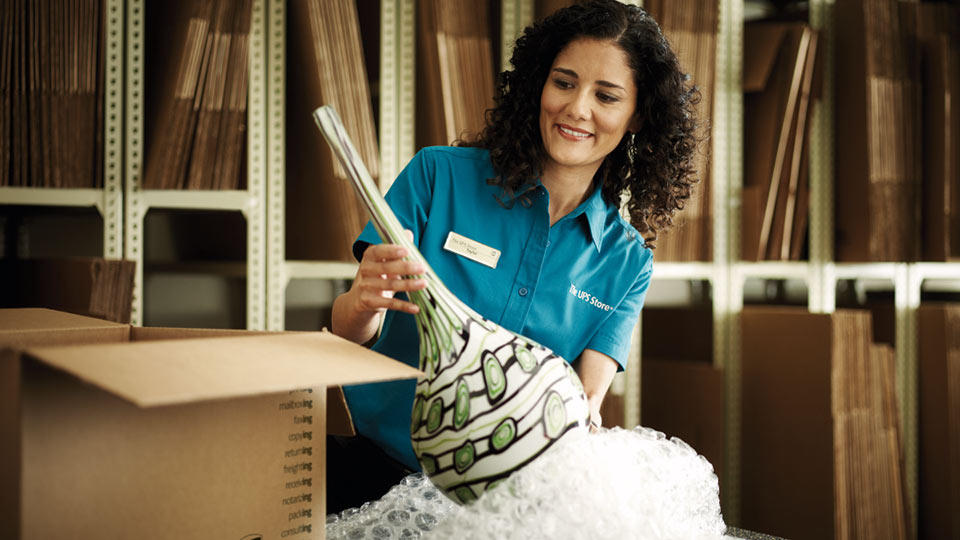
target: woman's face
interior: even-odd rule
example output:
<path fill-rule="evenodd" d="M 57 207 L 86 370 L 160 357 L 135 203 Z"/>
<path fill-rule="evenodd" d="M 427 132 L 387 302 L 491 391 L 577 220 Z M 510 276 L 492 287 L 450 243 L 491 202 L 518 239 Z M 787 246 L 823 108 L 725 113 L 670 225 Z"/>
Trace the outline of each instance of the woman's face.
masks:
<path fill-rule="evenodd" d="M 582 170 L 591 179 L 603 160 L 619 143 L 630 125 L 635 109 L 637 93 L 626 53 L 613 42 L 580 37 L 568 44 L 555 58 L 541 95 L 540 130 L 547 156 L 544 172 L 562 170 L 573 172 Z"/>

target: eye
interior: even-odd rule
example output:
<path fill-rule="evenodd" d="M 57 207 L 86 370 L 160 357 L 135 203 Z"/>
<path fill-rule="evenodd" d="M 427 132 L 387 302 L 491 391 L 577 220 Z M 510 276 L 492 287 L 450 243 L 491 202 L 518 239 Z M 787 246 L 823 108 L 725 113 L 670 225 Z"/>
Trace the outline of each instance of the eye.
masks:
<path fill-rule="evenodd" d="M 574 87 L 574 84 L 569 80 L 562 78 L 558 77 L 553 79 L 553 82 L 555 86 L 561 89 L 569 89 Z"/>
<path fill-rule="evenodd" d="M 615 103 L 620 101 L 620 98 L 611 94 L 603 92 L 598 92 L 596 95 L 599 100 L 604 103 Z"/>

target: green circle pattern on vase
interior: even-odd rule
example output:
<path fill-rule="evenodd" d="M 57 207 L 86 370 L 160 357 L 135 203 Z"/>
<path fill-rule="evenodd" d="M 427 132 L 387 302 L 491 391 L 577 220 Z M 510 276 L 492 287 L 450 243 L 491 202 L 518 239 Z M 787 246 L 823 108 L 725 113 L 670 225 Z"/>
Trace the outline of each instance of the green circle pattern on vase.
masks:
<path fill-rule="evenodd" d="M 517 430 L 516 427 L 516 421 L 512 418 L 508 417 L 501 422 L 495 429 L 490 439 L 491 447 L 494 451 L 499 452 L 503 450 L 515 440 Z"/>
<path fill-rule="evenodd" d="M 546 400 L 544 406 L 543 418 L 546 437 L 553 439 L 559 438 L 566 426 L 566 412 L 563 401 L 560 395 L 556 392 L 551 391 Z"/>
<path fill-rule="evenodd" d="M 534 370 L 537 364 L 537 361 L 532 352 L 526 347 L 521 345 L 516 348 L 515 355 L 522 370 L 529 373 Z"/>
<path fill-rule="evenodd" d="M 411 432 L 414 432 L 418 429 L 423 418 L 423 412 L 425 400 L 423 396 L 418 394 L 415 399 L 411 419 Z"/>
<path fill-rule="evenodd" d="M 454 452 L 454 465 L 458 473 L 462 473 L 473 465 L 476 453 L 475 448 L 472 442 L 468 441 Z"/>
<path fill-rule="evenodd" d="M 443 403 L 442 398 L 438 397 L 433 402 L 430 407 L 427 419 L 427 431 L 431 433 L 437 430 L 440 426 L 443 414 Z"/>
<path fill-rule="evenodd" d="M 460 486 L 454 490 L 455 495 L 459 501 L 463 504 L 468 504 L 474 501 L 478 498 L 471 488 L 464 486 Z"/>
<path fill-rule="evenodd" d="M 469 417 L 470 407 L 470 395 L 469 388 L 465 380 L 462 377 L 458 380 L 456 392 L 456 398 L 454 412 L 454 426 L 457 430 L 463 427 Z"/>
<path fill-rule="evenodd" d="M 493 354 L 485 353 L 483 366 L 484 378 L 490 402 L 495 403 L 503 396 L 506 389 L 506 379 L 501 365 L 497 358 Z"/>

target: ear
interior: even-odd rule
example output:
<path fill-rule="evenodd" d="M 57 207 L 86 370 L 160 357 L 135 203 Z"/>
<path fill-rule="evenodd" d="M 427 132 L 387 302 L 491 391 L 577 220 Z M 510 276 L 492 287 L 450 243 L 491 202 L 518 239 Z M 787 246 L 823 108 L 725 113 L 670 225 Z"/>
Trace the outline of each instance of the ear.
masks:
<path fill-rule="evenodd" d="M 641 129 L 643 125 L 643 120 L 639 116 L 635 116 L 631 121 L 628 127 L 627 131 L 634 134 L 638 133 Z"/>

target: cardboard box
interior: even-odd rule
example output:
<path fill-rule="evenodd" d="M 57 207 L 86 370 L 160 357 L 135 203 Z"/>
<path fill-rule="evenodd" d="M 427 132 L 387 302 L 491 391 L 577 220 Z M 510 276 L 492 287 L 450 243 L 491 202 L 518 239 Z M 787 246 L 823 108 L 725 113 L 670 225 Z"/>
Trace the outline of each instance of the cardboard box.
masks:
<path fill-rule="evenodd" d="M 325 332 L 275 334 L 133 327 L 44 309 L 0 310 L 0 538 L 194 538 L 198 539 L 323 538 L 325 518 L 325 454 L 327 395 L 323 388 L 341 384 L 415 377 L 419 371 Z"/>

